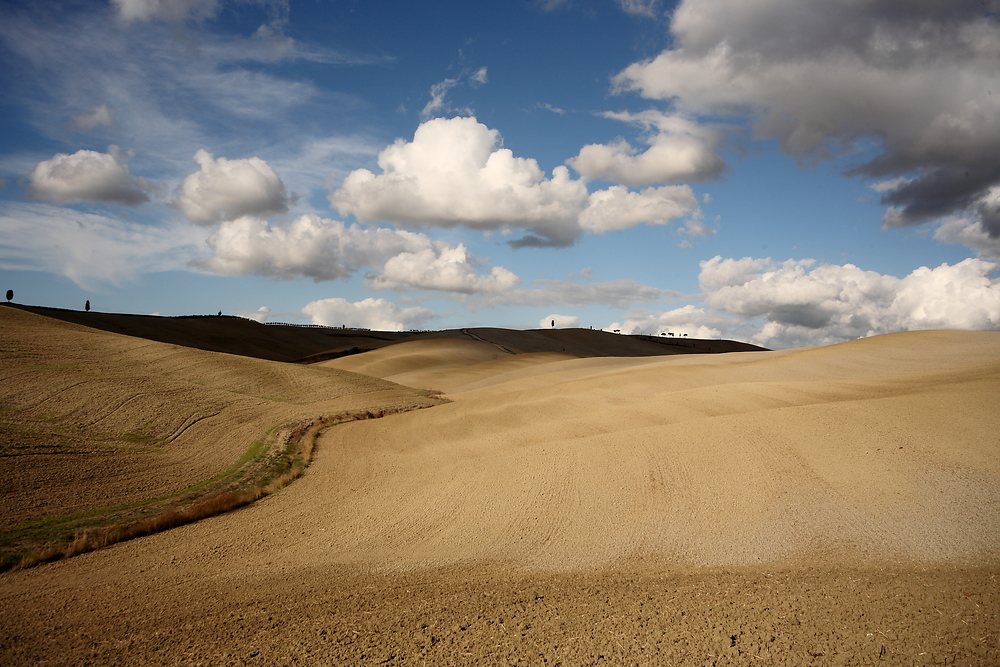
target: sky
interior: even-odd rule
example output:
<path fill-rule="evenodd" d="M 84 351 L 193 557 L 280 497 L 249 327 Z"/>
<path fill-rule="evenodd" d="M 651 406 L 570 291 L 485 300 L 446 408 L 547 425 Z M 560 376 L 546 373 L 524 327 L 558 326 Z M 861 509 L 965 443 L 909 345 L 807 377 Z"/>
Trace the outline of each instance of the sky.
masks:
<path fill-rule="evenodd" d="M 888 332 L 927 329 L 1000 329 L 1000 0 L 440 0 L 213 0 L 5 1 L 0 11 L 0 290 L 13 289 L 16 302 L 63 308 L 169 315 L 224 313 L 263 321 L 401 330 L 483 327 L 589 327 L 624 333 L 738 339 L 775 349 L 828 344 Z"/>

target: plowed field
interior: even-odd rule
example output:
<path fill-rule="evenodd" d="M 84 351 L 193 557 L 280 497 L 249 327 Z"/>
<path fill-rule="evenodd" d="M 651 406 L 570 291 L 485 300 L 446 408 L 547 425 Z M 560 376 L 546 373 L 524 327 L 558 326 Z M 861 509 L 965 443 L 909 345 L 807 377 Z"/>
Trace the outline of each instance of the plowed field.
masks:
<path fill-rule="evenodd" d="M 178 493 L 266 457 L 281 428 L 306 419 L 360 408 L 428 404 L 415 392 L 369 377 L 316 367 L 308 367 L 198 350 L 90 329 L 11 308 L 0 308 L 0 527 L 9 540 L 19 529 L 79 516 L 75 523 L 110 513 L 139 510 L 145 501 Z"/>
<path fill-rule="evenodd" d="M 452 402 L 429 409 L 333 427 L 321 436 L 312 466 L 290 487 L 238 511 L 71 559 L 0 576 L 0 656 L 5 664 L 482 664 L 845 665 L 998 664 L 1000 655 L 1000 334 L 922 331 L 878 337 L 825 348 L 725 355 L 610 359 L 551 354 L 509 356 L 469 342 L 400 344 L 349 360 L 382 377 L 409 377 L 414 388 L 444 390 Z M 310 381 L 268 370 L 255 391 L 279 385 L 288 404 L 316 390 Z M 374 390 L 355 399 L 363 403 L 383 395 Z"/>

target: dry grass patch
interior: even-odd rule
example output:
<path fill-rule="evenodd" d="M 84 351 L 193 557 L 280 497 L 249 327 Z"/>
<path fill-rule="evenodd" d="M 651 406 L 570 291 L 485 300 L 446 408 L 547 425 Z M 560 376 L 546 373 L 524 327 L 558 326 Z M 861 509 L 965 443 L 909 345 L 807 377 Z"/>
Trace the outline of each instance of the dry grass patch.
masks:
<path fill-rule="evenodd" d="M 75 530 L 71 537 L 43 533 L 35 537 L 45 540 L 46 544 L 34 547 L 22 554 L 6 553 L 0 561 L 0 571 L 17 570 L 78 555 L 117 543 L 152 534 L 214 516 L 245 506 L 288 485 L 303 473 L 311 461 L 317 437 L 325 428 L 352 421 L 375 419 L 428 406 L 415 405 L 376 408 L 356 411 L 312 419 L 284 430 L 284 447 L 269 458 L 266 465 L 258 468 L 254 479 L 243 479 L 240 483 L 230 482 L 228 488 L 191 499 L 172 498 L 156 506 L 167 506 L 141 518 Z M 263 443 L 257 442 L 247 453 L 259 451 Z"/>

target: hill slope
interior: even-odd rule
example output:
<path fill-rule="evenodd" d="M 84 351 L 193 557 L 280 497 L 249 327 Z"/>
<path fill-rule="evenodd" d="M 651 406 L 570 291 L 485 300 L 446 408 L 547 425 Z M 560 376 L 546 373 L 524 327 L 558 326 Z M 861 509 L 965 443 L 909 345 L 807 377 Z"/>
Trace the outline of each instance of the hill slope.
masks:
<path fill-rule="evenodd" d="M 299 366 L 192 349 L 114 334 L 55 320 L 13 308 L 0 308 L 0 456 L 0 534 L 9 540 L 16 527 L 75 514 L 101 512 L 172 494 L 200 483 L 266 455 L 279 427 L 312 417 L 375 405 L 426 404 L 426 400 L 403 388 L 376 379 L 328 369 Z"/>
<path fill-rule="evenodd" d="M 1000 595 L 995 582 L 1000 573 L 1000 416 L 1000 333 L 920 332 L 884 336 L 823 348 L 741 354 L 630 358 L 553 358 L 505 368 L 519 358 L 476 345 L 446 343 L 375 361 L 449 385 L 452 402 L 426 410 L 334 427 L 321 437 L 314 463 L 296 484 L 238 511 L 55 564 L 0 576 L 0 656 L 5 664 L 180 664 L 681 664 L 996 664 L 1000 658 Z"/>
<path fill-rule="evenodd" d="M 1000 412 L 994 399 L 1000 391 L 1000 333 L 920 332 L 878 337 L 824 348 L 731 355 L 627 359 L 557 359 L 483 381 L 454 385 L 449 405 L 375 424 L 346 425 L 323 438 L 324 451 L 336 451 L 344 493 L 331 492 L 328 501 L 340 510 L 334 550 L 342 558 L 396 568 L 495 560 L 544 569 L 605 567 L 632 558 L 715 565 L 813 561 L 979 562 L 1000 560 Z M 468 368 L 440 369 L 440 383 L 449 384 L 449 372 L 467 381 Z"/>
<path fill-rule="evenodd" d="M 262 323 L 234 316 L 193 316 L 177 317 L 89 312 L 31 306 L 0 304 L 100 330 L 210 351 L 222 352 L 278 361 L 320 361 L 345 354 L 376 349 L 399 342 L 444 338 L 485 341 L 507 353 L 546 352 L 565 352 L 579 356 L 640 356 L 761 350 L 757 346 L 734 341 L 638 336 L 623 336 L 590 329 L 515 330 L 482 328 L 423 332 L 388 332 Z"/>

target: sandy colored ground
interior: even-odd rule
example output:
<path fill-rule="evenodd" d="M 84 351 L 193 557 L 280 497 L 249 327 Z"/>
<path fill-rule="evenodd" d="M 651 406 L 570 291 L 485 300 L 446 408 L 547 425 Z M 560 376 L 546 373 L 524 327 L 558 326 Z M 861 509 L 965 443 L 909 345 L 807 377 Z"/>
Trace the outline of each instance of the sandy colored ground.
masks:
<path fill-rule="evenodd" d="M 234 466 L 253 443 L 284 424 L 372 405 L 381 406 L 427 402 L 412 391 L 372 378 L 316 367 L 308 367 L 208 352 L 104 332 L 5 307 L 0 312 L 0 533 L 40 520 L 136 502 L 177 492 Z"/>
<path fill-rule="evenodd" d="M 721 566 L 800 561 L 979 562 L 1000 558 L 1000 413 L 996 391 L 1000 390 L 1000 335 L 926 332 L 885 337 L 814 350 L 655 359 L 542 360 L 530 369 L 509 370 L 494 360 L 468 364 L 461 377 L 485 365 L 499 374 L 450 393 L 451 404 L 373 424 L 352 424 L 330 431 L 321 444 L 321 459 L 337 454 L 339 487 L 330 491 L 331 506 L 338 506 L 337 542 L 332 548 L 345 562 L 394 563 L 400 567 L 452 565 L 470 560 L 499 559 L 538 569 L 608 567 L 624 559 L 653 558 L 690 565 Z M 396 354 L 397 367 L 412 375 L 416 354 Z M 381 356 L 419 343 L 404 343 L 371 354 Z"/>
<path fill-rule="evenodd" d="M 0 661 L 9 664 L 588 664 L 987 665 L 1000 663 L 1000 480 L 1000 334 L 923 331 L 879 337 L 826 348 L 726 355 L 633 359 L 498 356 L 481 345 L 424 345 L 351 359 L 384 377 L 410 376 L 414 387 L 444 389 L 453 402 L 427 410 L 330 428 L 320 440 L 314 463 L 302 478 L 278 493 L 236 512 L 62 562 L 0 576 Z"/>

